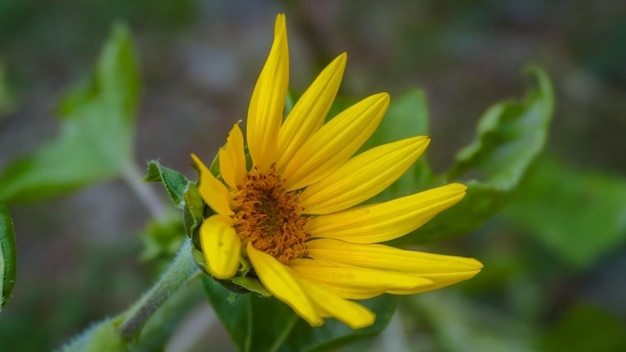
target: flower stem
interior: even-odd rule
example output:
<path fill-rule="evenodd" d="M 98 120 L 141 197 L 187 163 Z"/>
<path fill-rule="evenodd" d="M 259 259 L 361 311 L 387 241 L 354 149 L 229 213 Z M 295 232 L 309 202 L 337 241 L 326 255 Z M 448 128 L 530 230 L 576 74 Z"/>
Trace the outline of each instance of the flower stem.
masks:
<path fill-rule="evenodd" d="M 181 288 L 199 276 L 200 272 L 195 262 L 192 257 L 191 246 L 191 241 L 186 239 L 174 260 L 166 271 L 155 285 L 135 304 L 123 315 L 125 318 L 121 324 L 119 330 L 121 337 L 126 340 L 132 339 L 141 329 L 150 316 L 171 296 Z"/>

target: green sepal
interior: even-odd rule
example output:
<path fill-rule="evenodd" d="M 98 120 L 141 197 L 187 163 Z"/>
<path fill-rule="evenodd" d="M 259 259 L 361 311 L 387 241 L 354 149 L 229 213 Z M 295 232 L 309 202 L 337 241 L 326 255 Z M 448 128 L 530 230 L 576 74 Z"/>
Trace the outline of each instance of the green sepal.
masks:
<path fill-rule="evenodd" d="M 196 239 L 197 231 L 205 216 L 205 204 L 198 191 L 196 184 L 190 181 L 183 175 L 177 171 L 163 166 L 157 161 L 154 160 L 149 162 L 148 167 L 147 174 L 144 180 L 148 182 L 161 182 L 173 203 L 179 208 L 183 208 L 183 222 L 185 226 L 185 231 L 188 237 Z"/>
<path fill-rule="evenodd" d="M 247 291 L 255 293 L 261 296 L 268 297 L 273 296 L 263 285 L 260 281 L 256 278 L 245 276 L 238 276 L 231 279 L 232 282 L 241 287 L 247 290 Z"/>
<path fill-rule="evenodd" d="M 186 178 L 186 177 L 177 171 L 163 166 L 157 160 L 153 160 L 148 162 L 148 169 L 144 181 L 149 182 L 161 182 L 173 203 L 179 208 L 183 208 L 186 204 L 184 194 L 186 193 L 190 183 Z"/>
<path fill-rule="evenodd" d="M 185 228 L 187 236 L 193 239 L 195 244 L 197 241 L 199 228 L 206 216 L 205 211 L 210 210 L 210 208 L 206 207 L 204 202 L 199 193 L 196 185 L 191 182 L 188 186 L 187 190 L 184 194 L 185 206 L 183 210 Z"/>
<path fill-rule="evenodd" d="M 0 313 L 6 305 L 9 302 L 16 279 L 16 248 L 14 228 L 11 217 L 4 203 L 0 202 Z"/>

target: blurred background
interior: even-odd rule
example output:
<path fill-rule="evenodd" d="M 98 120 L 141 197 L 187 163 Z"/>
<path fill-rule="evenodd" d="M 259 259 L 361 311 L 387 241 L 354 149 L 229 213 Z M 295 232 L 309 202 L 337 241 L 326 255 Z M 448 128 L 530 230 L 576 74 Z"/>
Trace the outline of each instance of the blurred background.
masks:
<path fill-rule="evenodd" d="M 314 1 L 92 0 L 3 0 L 0 4 L 0 171 L 16 158 L 33 152 L 57 134 L 56 106 L 63 94 L 89 74 L 114 23 L 122 21 L 130 27 L 137 47 L 143 83 L 136 135 L 136 160 L 140 169 L 151 158 L 195 178 L 189 159 L 191 151 L 210 161 L 234 121 L 245 118 L 250 94 L 271 42 L 275 14 L 287 13 L 291 59 L 291 88 L 302 92 L 323 66 L 344 50 L 350 55 L 340 94 L 355 99 L 384 90 L 397 97 L 412 87 L 424 89 L 430 106 L 432 143 L 427 154 L 436 171 L 443 171 L 452 164 L 455 152 L 472 140 L 477 121 L 488 106 L 503 99 L 522 96 L 525 87 L 524 66 L 531 63 L 544 67 L 552 78 L 556 96 L 556 109 L 547 148 L 512 201 L 496 216 L 474 233 L 427 248 L 439 252 L 476 257 L 486 265 L 481 275 L 453 289 L 401 301 L 407 308 L 374 345 L 419 351 L 560 351 L 626 351 L 626 75 L 626 2 L 614 0 L 535 1 Z M 17 233 L 18 275 L 12 300 L 0 315 L 0 346 L 7 351 L 41 351 L 56 348 L 91 323 L 125 310 L 156 279 L 161 262 L 139 260 L 144 247 L 141 234 L 151 215 L 121 180 L 94 185 L 69 195 L 38 203 L 9 204 Z M 200 320 L 203 331 L 193 350 L 206 350 L 207 340 L 218 350 L 232 348 L 219 324 L 201 316 L 211 316 L 204 303 L 182 321 Z M 189 350 L 184 344 L 168 348 L 179 351 Z M 165 199 L 160 185 L 151 185 Z"/>

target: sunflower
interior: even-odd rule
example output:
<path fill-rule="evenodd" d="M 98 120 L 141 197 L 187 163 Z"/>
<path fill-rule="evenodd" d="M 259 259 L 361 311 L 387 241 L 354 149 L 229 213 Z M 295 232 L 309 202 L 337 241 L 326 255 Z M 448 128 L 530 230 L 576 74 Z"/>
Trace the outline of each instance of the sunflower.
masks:
<path fill-rule="evenodd" d="M 285 16 L 281 14 L 276 18 L 274 39 L 270 52 L 253 91 L 247 117 L 246 139 L 248 154 L 244 146 L 244 137 L 238 123 L 234 125 L 218 154 L 219 174 L 214 176 L 204 163 L 192 154 L 199 176 L 198 192 L 214 214 L 204 219 L 199 229 L 200 243 L 208 271 L 215 279 L 226 280 L 243 275 L 256 277 L 271 294 L 288 305 L 312 326 L 321 326 L 326 318 L 335 318 L 354 328 L 369 326 L 375 321 L 375 314 L 354 300 L 367 299 L 386 293 L 402 295 L 419 293 L 436 289 L 470 278 L 479 272 L 483 265 L 474 259 L 403 250 L 379 244 L 405 235 L 461 200 L 465 196 L 466 186 L 455 183 L 381 203 L 359 205 L 382 191 L 408 170 L 430 143 L 426 136 L 418 136 L 379 146 L 353 156 L 377 128 L 391 100 L 387 93 L 374 94 L 353 105 L 325 123 L 325 119 L 334 99 L 343 75 L 347 57 L 344 52 L 328 65 L 304 93 L 284 120 L 283 115 L 288 86 L 289 60 Z"/>

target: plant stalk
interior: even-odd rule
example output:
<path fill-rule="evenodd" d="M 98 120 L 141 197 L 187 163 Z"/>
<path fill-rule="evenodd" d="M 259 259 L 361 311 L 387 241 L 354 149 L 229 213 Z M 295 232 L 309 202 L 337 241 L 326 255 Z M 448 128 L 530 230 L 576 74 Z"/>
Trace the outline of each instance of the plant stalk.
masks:
<path fill-rule="evenodd" d="M 191 240 L 187 238 L 184 242 L 174 260 L 166 271 L 155 285 L 135 304 L 122 316 L 126 317 L 119 327 L 120 336 L 125 340 L 131 339 L 138 334 L 142 327 L 150 317 L 166 300 L 180 289 L 199 276 L 200 272 L 192 256 L 191 247 Z"/>

